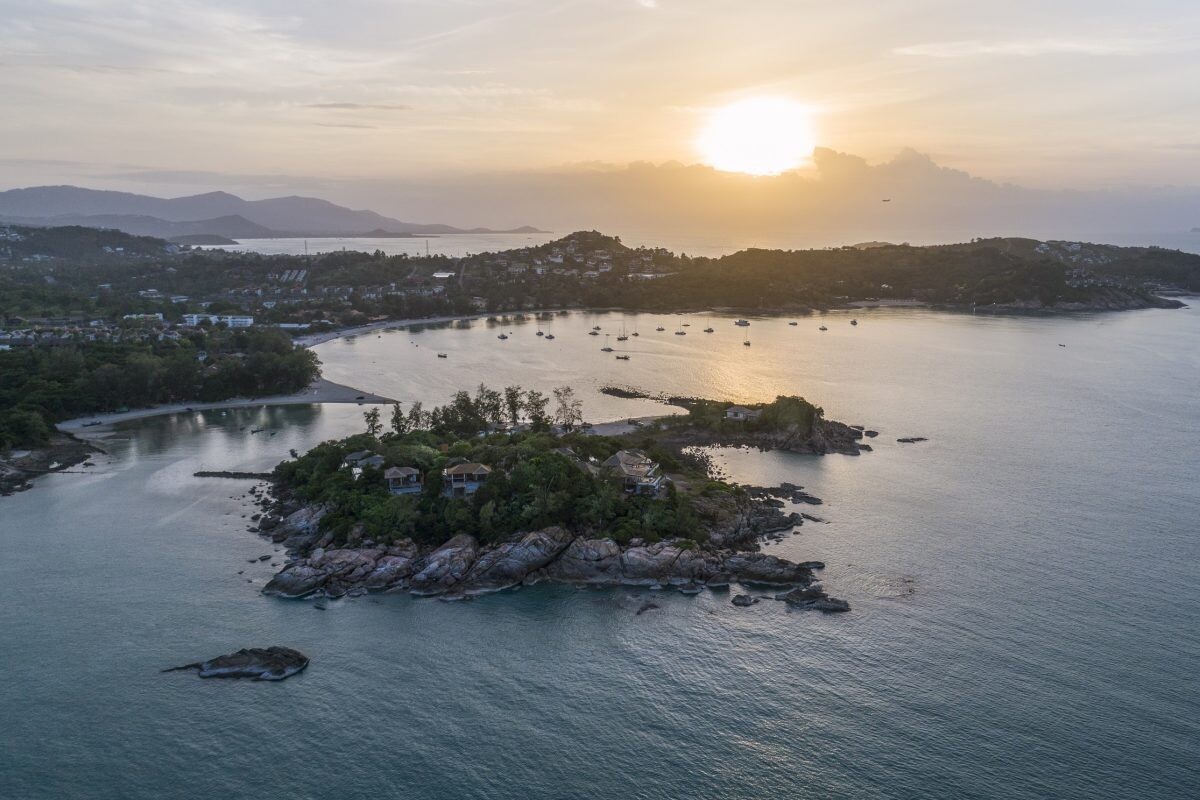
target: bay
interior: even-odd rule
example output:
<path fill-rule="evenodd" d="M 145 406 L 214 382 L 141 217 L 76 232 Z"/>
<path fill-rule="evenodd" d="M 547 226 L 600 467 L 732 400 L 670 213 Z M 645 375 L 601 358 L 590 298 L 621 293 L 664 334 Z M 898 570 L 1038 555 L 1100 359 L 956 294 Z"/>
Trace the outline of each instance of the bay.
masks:
<path fill-rule="evenodd" d="M 49 475 L 32 491 L 0 500 L 0 714 L 0 796 L 19 798 L 304 797 L 517 798 L 600 797 L 1182 797 L 1200 785 L 1200 700 L 1194 672 L 1200 652 L 1200 501 L 1195 487 L 1200 453 L 1200 313 L 1193 308 L 1065 317 L 986 317 L 908 309 L 837 312 L 795 320 L 754 318 L 745 330 L 724 316 L 570 315 L 543 323 L 496 322 L 369 334 L 318 346 L 327 377 L 405 401 L 443 402 L 452 390 L 476 385 L 573 386 L 594 421 L 663 412 L 664 406 L 599 394 L 605 384 L 749 402 L 796 392 L 823 406 L 832 418 L 879 429 L 873 454 L 817 458 L 725 448 L 713 455 L 734 480 L 764 484 L 792 480 L 826 501 L 814 511 L 829 524 L 808 523 L 770 552 L 828 563 L 824 584 L 854 606 L 850 614 L 822 616 L 767 602 L 737 610 L 722 593 L 656 595 L 657 610 L 635 615 L 649 592 L 539 586 L 454 604 L 390 595 L 332 601 L 326 611 L 257 594 L 281 554 L 247 529 L 246 482 L 192 478 L 197 469 L 265 470 L 294 450 L 362 428 L 358 406 L 310 406 L 177 415 L 128 424 L 101 443 L 110 452 L 85 474 Z M 205 681 L 159 668 L 269 643 L 297 647 L 313 659 L 306 673 L 281 684 Z M 597 324 L 631 359 L 618 362 L 588 330 Z M 912 446 L 894 441 L 911 434 L 930 438 Z M 622 325 L 640 336 L 616 343 Z"/>

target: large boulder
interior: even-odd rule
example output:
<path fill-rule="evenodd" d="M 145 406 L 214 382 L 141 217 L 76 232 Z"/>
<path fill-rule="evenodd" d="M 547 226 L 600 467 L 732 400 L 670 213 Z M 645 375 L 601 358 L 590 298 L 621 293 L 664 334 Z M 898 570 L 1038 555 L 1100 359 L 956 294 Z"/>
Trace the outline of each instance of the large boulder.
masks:
<path fill-rule="evenodd" d="M 262 591 L 263 594 L 280 596 L 287 598 L 298 598 L 307 596 L 323 588 L 329 576 L 326 572 L 311 566 L 305 560 L 287 566 L 271 578 Z"/>
<path fill-rule="evenodd" d="M 621 583 L 646 586 L 668 583 L 675 563 L 683 550 L 671 544 L 662 542 L 640 547 L 630 547 L 621 556 Z"/>
<path fill-rule="evenodd" d="M 519 584 L 531 573 L 545 566 L 558 557 L 571 543 L 575 537 L 561 528 L 555 527 L 527 534 L 517 542 L 507 542 L 479 557 L 457 588 L 468 595 L 500 590 Z"/>
<path fill-rule="evenodd" d="M 416 595 L 427 596 L 442 594 L 466 577 L 474 563 L 478 553 L 478 544 L 475 538 L 466 534 L 458 534 L 433 552 L 421 563 L 419 571 L 412 578 L 409 585 L 410 592 Z"/>
<path fill-rule="evenodd" d="M 165 672 L 197 669 L 200 678 L 250 678 L 256 680 L 278 681 L 283 680 L 305 669 L 310 661 L 302 653 L 290 648 L 273 646 L 266 648 L 250 648 L 204 661 L 161 670 Z"/>
<path fill-rule="evenodd" d="M 550 563 L 530 576 L 532 582 L 541 579 L 557 582 L 614 585 L 620 583 L 622 572 L 621 548 L 613 539 L 592 539 L 576 538 Z"/>
<path fill-rule="evenodd" d="M 774 556 L 756 552 L 730 554 L 724 561 L 724 569 L 738 581 L 749 583 L 780 585 L 807 584 L 813 580 L 812 570 L 804 566 Z"/>

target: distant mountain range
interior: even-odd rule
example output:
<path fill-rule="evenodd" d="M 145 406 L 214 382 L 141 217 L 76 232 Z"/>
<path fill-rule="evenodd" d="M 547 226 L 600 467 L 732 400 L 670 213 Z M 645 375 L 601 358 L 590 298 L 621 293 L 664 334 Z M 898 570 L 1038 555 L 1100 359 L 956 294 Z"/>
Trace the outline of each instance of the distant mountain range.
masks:
<path fill-rule="evenodd" d="M 34 226 L 74 225 L 113 229 L 171 240 L 187 237 L 223 237 L 229 239 L 340 236 L 370 236 L 375 237 L 475 233 L 536 233 L 540 230 L 528 226 L 500 231 L 483 228 L 458 228 L 450 225 L 409 223 L 366 210 L 349 209 L 321 199 L 293 196 L 250 201 L 222 191 L 176 198 L 160 198 L 144 195 L 67 186 L 45 186 L 0 191 L 0 222 Z"/>

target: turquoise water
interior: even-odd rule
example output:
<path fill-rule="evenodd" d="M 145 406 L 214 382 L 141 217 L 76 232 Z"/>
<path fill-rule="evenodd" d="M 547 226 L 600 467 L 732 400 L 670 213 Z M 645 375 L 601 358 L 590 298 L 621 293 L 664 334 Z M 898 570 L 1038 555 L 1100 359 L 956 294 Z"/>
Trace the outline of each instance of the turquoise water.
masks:
<path fill-rule="evenodd" d="M 798 320 L 754 320 L 747 334 L 720 317 L 693 316 L 687 337 L 674 337 L 675 318 L 576 315 L 554 321 L 554 342 L 535 338 L 533 324 L 504 326 L 506 342 L 488 325 L 368 336 L 318 347 L 329 377 L 403 399 L 440 400 L 449 388 L 480 382 L 576 386 L 594 419 L 615 419 L 656 408 L 595 394 L 610 379 L 657 390 L 756 400 L 783 391 L 803 393 L 837 418 L 879 428 L 876 453 L 816 458 L 723 449 L 717 459 L 737 479 L 762 483 L 792 480 L 825 499 L 824 525 L 808 523 L 773 552 L 827 561 L 826 586 L 853 604 L 850 615 L 821 616 L 769 602 L 737 610 L 725 594 L 654 596 L 661 609 L 634 614 L 649 592 L 537 587 L 455 604 L 382 595 L 331 602 L 327 611 L 258 595 L 271 565 L 247 562 L 274 548 L 246 530 L 245 482 L 192 478 L 197 469 L 260 469 L 307 445 L 361 427 L 361 407 L 337 406 L 204 413 L 148 420 L 117 431 L 92 473 L 49 476 L 32 491 L 0 500 L 0 798 L 313 797 L 500 798 L 1185 797 L 1200 787 L 1200 604 L 1197 467 L 1200 462 L 1200 312 L 1190 309 L 1065 318 L 984 318 L 919 311 L 867 311 Z M 205 681 L 158 669 L 252 645 L 296 646 L 313 658 L 307 673 L 280 684 Z M 629 362 L 616 362 L 586 330 L 619 326 L 639 328 Z M 920 446 L 896 444 L 906 434 L 931 438 Z M 249 436 L 238 428 L 251 424 L 277 433 Z"/>

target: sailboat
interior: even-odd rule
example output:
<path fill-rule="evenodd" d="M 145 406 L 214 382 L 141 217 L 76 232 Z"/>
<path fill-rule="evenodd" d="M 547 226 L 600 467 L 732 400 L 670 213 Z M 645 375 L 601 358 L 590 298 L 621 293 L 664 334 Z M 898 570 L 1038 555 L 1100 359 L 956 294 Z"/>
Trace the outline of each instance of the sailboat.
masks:
<path fill-rule="evenodd" d="M 681 321 L 679 327 L 675 334 L 676 335 L 681 336 L 686 335 L 686 331 L 683 330 L 683 324 Z"/>
<path fill-rule="evenodd" d="M 537 323 L 537 327 L 536 336 L 541 337 L 545 335 L 543 331 L 541 330 L 540 325 L 540 319 Z"/>
<path fill-rule="evenodd" d="M 622 325 L 621 332 L 617 337 L 617 341 L 627 341 L 629 337 L 626 333 L 624 322 Z"/>
<path fill-rule="evenodd" d="M 665 328 L 662 326 L 658 326 L 657 328 L 656 326 L 656 331 L 661 332 L 665 331 Z"/>
<path fill-rule="evenodd" d="M 828 329 L 825 325 L 821 325 L 819 328 L 820 331 L 827 331 Z"/>
<path fill-rule="evenodd" d="M 743 343 L 744 346 L 751 346 L 751 344 L 750 340 L 745 340 Z"/>
<path fill-rule="evenodd" d="M 857 326 L 858 322 L 857 319 L 852 319 L 849 323 L 853 326 Z"/>
<path fill-rule="evenodd" d="M 606 344 L 602 349 L 601 347 L 602 352 L 613 352 L 613 348 L 607 344 L 609 334 L 606 334 Z"/>

